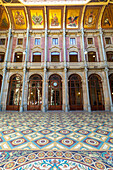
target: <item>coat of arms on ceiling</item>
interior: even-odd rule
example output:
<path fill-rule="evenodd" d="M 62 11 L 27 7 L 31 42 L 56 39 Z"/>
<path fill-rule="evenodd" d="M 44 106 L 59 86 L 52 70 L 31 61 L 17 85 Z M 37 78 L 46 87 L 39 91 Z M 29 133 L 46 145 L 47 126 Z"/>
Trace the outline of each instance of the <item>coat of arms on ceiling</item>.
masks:
<path fill-rule="evenodd" d="M 26 20 L 24 10 L 20 9 L 16 10 L 12 10 L 13 17 L 15 28 L 16 29 L 26 29 Z"/>
<path fill-rule="evenodd" d="M 66 22 L 66 28 L 78 28 L 78 23 L 80 16 L 79 18 L 80 14 L 80 9 L 76 9 L 72 8 L 73 9 L 67 9 L 67 13 Z"/>
<path fill-rule="evenodd" d="M 14 15 L 16 22 L 16 24 L 19 25 L 24 25 L 25 24 L 24 17 L 22 13 L 23 12 L 16 11 L 15 13 L 15 17 Z"/>
<path fill-rule="evenodd" d="M 8 29 L 9 25 L 8 19 L 5 9 L 2 7 L 0 7 L 0 17 L 1 15 L 0 22 L 0 29 Z"/>
<path fill-rule="evenodd" d="M 87 8 L 85 13 L 84 22 L 84 28 L 88 28 L 95 29 L 96 27 L 96 25 L 98 22 L 97 23 L 99 11 L 100 8 L 96 8 L 92 9 L 92 7 L 89 8 Z"/>
<path fill-rule="evenodd" d="M 86 25 L 91 26 L 95 24 L 96 17 L 96 13 L 95 15 L 94 11 L 92 11 L 89 13 L 88 14 L 86 17 L 85 22 Z"/>
<path fill-rule="evenodd" d="M 57 29 L 61 28 L 61 9 L 49 9 L 49 27 L 51 30 L 51 28 L 55 29 L 59 28 Z"/>
<path fill-rule="evenodd" d="M 32 10 L 31 8 L 30 12 L 31 16 L 31 24 L 32 22 L 31 26 L 32 24 L 32 29 L 44 29 L 44 20 L 43 9 L 34 9 Z"/>

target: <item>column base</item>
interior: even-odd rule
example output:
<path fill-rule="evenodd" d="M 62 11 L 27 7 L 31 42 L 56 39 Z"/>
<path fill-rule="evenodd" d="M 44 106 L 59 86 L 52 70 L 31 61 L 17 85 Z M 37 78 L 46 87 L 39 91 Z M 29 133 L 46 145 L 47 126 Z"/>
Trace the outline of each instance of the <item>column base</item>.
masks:
<path fill-rule="evenodd" d="M 46 112 L 46 107 L 47 106 L 43 105 L 43 110 L 42 108 L 43 112 Z"/>
<path fill-rule="evenodd" d="M 23 112 L 23 106 L 20 106 L 20 112 Z"/>
<path fill-rule="evenodd" d="M 88 107 L 88 112 L 91 112 L 91 108 L 89 104 Z"/>
<path fill-rule="evenodd" d="M 2 104 L 0 104 L 0 111 L 2 111 Z"/>
<path fill-rule="evenodd" d="M 113 112 L 113 105 L 111 105 L 111 112 Z"/>
<path fill-rule="evenodd" d="M 68 105 L 65 105 L 65 112 L 68 112 Z"/>

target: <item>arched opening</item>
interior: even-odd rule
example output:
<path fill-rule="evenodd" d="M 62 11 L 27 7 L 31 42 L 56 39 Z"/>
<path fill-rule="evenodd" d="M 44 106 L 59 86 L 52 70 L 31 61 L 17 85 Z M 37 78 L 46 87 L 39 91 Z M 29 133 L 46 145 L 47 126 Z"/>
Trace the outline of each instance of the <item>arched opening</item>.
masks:
<path fill-rule="evenodd" d="M 60 53 L 58 52 L 52 52 L 51 55 L 51 62 L 60 62 Z"/>
<path fill-rule="evenodd" d="M 5 54 L 4 52 L 0 52 L 0 62 L 4 62 Z"/>
<path fill-rule="evenodd" d="M 0 92 L 1 92 L 2 80 L 2 75 L 0 75 Z"/>
<path fill-rule="evenodd" d="M 55 74 L 53 75 L 51 75 L 49 79 L 48 88 L 48 109 L 51 110 L 62 110 L 62 86 L 61 77 L 59 75 Z"/>
<path fill-rule="evenodd" d="M 16 52 L 14 58 L 14 62 L 22 62 L 23 57 L 23 53 L 21 52 Z"/>
<path fill-rule="evenodd" d="M 76 74 L 74 74 L 70 76 L 69 79 L 68 85 L 69 89 L 69 100 L 70 110 L 83 110 L 83 95 L 82 86 L 82 82 L 80 76 Z"/>
<path fill-rule="evenodd" d="M 92 51 L 91 51 L 89 52 L 88 53 L 88 62 L 96 62 L 97 61 L 96 52 Z"/>
<path fill-rule="evenodd" d="M 34 51 L 33 56 L 32 62 L 41 62 L 41 53 L 39 52 L 35 52 Z"/>
<path fill-rule="evenodd" d="M 110 51 L 106 52 L 107 61 L 109 62 L 113 62 L 113 51 Z"/>
<path fill-rule="evenodd" d="M 94 74 L 90 76 L 89 79 L 89 92 L 90 96 L 91 110 L 105 110 L 104 101 L 104 97 L 102 84 L 101 79 L 98 75 Z"/>
<path fill-rule="evenodd" d="M 78 53 L 76 52 L 69 52 L 69 61 L 72 62 L 78 62 Z"/>
<path fill-rule="evenodd" d="M 6 109 L 9 110 L 19 110 L 19 108 L 21 101 L 21 91 L 22 87 L 21 89 L 22 85 L 22 79 L 20 75 L 14 75 L 10 78 L 9 87 L 8 96 L 7 101 L 7 105 Z"/>
<path fill-rule="evenodd" d="M 33 75 L 30 77 L 28 89 L 28 110 L 41 110 L 42 100 L 42 79 L 40 75 L 34 74 L 36 75 Z"/>
<path fill-rule="evenodd" d="M 109 77 L 110 87 L 112 99 L 112 103 L 113 101 L 113 75 L 112 73 Z"/>

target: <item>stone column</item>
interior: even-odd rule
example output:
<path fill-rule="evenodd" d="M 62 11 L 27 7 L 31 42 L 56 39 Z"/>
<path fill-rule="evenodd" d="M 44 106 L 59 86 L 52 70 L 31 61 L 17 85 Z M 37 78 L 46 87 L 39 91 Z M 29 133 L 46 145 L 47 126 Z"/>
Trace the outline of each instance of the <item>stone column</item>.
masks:
<path fill-rule="evenodd" d="M 113 106 L 111 94 L 110 86 L 108 72 L 108 68 L 106 56 L 105 51 L 103 40 L 103 36 L 101 35 L 103 35 L 102 28 L 100 30 L 100 36 L 102 48 L 103 58 L 104 56 L 104 62 L 105 70 L 104 70 L 106 75 L 107 83 L 109 96 L 110 104 L 110 108 L 112 112 L 113 110 Z"/>
<path fill-rule="evenodd" d="M 44 8 L 45 10 L 45 52 L 44 65 L 44 82 L 43 80 L 44 85 L 43 88 L 44 86 L 43 93 L 43 112 L 46 112 L 46 76 L 47 72 L 46 74 L 47 70 L 47 67 L 46 69 L 47 66 L 46 67 L 47 64 L 47 20 L 46 7 Z"/>
<path fill-rule="evenodd" d="M 65 24 L 65 14 L 66 8 L 64 5 L 64 14 L 63 27 L 63 46 L 64 60 L 64 73 L 65 79 L 64 77 L 65 81 L 65 112 L 68 112 L 68 89 L 67 91 L 68 87 L 67 76 L 67 67 L 66 54 L 66 40 L 65 33 L 66 35 Z"/>
<path fill-rule="evenodd" d="M 87 97 L 87 106 L 88 112 L 91 112 L 91 108 L 90 103 L 89 93 L 88 80 L 88 70 L 87 65 L 86 58 L 85 54 L 86 56 L 85 52 L 85 48 L 84 39 L 84 30 L 83 27 L 81 31 L 82 33 L 82 41 L 83 51 L 84 65 L 85 79 L 86 83 Z"/>
<path fill-rule="evenodd" d="M 24 96 L 25 82 L 26 74 L 27 66 L 27 62 L 28 48 L 29 34 L 29 28 L 27 28 L 27 39 L 26 44 L 25 57 L 24 65 L 23 74 L 23 79 L 22 92 L 22 98 L 20 108 L 20 112 L 23 112 L 24 108 L 23 109 L 24 105 L 23 107 Z"/>
<path fill-rule="evenodd" d="M 11 35 L 11 27 L 9 30 L 8 37 L 7 50 L 6 51 L 4 64 L 3 75 L 2 83 L 1 88 L 0 101 L 0 111 L 2 111 L 2 99 L 4 86 L 5 80 L 7 69 L 7 62 L 9 50 L 10 43 Z"/>

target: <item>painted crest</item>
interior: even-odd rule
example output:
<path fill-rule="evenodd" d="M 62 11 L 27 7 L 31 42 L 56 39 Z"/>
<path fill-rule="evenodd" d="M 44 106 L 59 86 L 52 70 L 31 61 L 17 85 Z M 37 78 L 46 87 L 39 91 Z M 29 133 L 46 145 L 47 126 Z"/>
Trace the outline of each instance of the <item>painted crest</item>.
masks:
<path fill-rule="evenodd" d="M 95 24 L 96 18 L 96 13 L 95 15 L 94 11 L 90 11 L 92 12 L 88 13 L 87 17 L 86 15 L 85 23 L 87 26 L 91 26 Z"/>
<path fill-rule="evenodd" d="M 14 16 L 16 21 L 16 25 L 24 25 L 25 24 L 24 20 L 24 16 L 23 16 L 22 12 L 16 11 L 15 16 Z"/>
<path fill-rule="evenodd" d="M 37 12 L 35 16 L 34 14 L 32 17 L 32 21 L 34 24 L 35 25 L 42 25 L 43 21 L 43 17 L 41 15 L 37 15 Z"/>
<path fill-rule="evenodd" d="M 68 26 L 72 27 L 76 27 L 77 25 L 77 20 L 78 16 L 70 16 L 68 19 L 68 24 L 67 22 Z"/>

